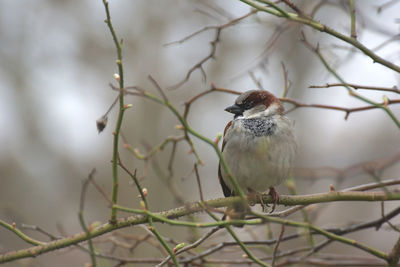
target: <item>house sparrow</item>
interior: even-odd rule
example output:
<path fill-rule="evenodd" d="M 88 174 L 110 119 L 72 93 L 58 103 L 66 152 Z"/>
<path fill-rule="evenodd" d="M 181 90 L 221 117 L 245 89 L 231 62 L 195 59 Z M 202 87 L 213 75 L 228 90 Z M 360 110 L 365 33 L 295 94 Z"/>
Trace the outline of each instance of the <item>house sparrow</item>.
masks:
<path fill-rule="evenodd" d="M 229 112 L 234 114 L 234 118 L 226 125 L 224 133 L 224 138 L 222 146 L 222 153 L 225 161 L 231 173 L 245 193 L 250 194 L 256 193 L 259 196 L 268 189 L 270 194 L 274 201 L 271 213 L 279 201 L 279 197 L 274 188 L 289 176 L 290 168 L 295 156 L 296 144 L 291 121 L 283 114 L 284 110 L 279 99 L 267 91 L 263 90 L 250 90 L 242 94 L 236 99 L 235 104 L 226 108 L 225 111 Z M 218 176 L 225 197 L 237 195 L 224 169 L 219 164 Z M 245 209 L 242 204 L 231 207 L 231 212 L 236 213 L 242 213 L 238 218 L 244 218 L 248 205 Z M 227 213 L 229 215 L 229 207 Z"/>

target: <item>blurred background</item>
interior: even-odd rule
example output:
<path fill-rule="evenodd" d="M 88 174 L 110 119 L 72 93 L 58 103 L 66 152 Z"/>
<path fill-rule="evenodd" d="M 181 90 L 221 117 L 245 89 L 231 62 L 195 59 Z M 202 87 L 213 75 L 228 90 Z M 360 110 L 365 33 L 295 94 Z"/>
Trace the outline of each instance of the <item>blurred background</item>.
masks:
<path fill-rule="evenodd" d="M 102 1 L 19 1 L 5 0 L 0 2 L 0 219 L 10 223 L 36 225 L 58 236 L 79 233 L 81 229 L 78 218 L 79 200 L 82 182 L 94 167 L 97 171 L 94 179 L 110 194 L 112 181 L 111 166 L 113 132 L 115 125 L 117 110 L 111 112 L 108 126 L 101 134 L 97 133 L 95 121 L 106 112 L 117 95 L 107 84 L 114 83 L 113 74 L 117 72 L 115 48 L 106 24 Z M 316 55 L 304 46 L 299 33 L 303 30 L 312 44 L 319 47 L 329 62 L 348 83 L 388 87 L 399 86 L 399 74 L 378 64 L 346 44 L 327 35 L 265 14 L 258 13 L 222 30 L 215 57 L 203 64 L 206 80 L 199 70 L 195 70 L 188 81 L 176 90 L 164 90 L 172 103 L 182 112 L 185 101 L 209 88 L 212 81 L 216 86 L 239 91 L 258 88 L 255 79 L 266 89 L 279 96 L 283 93 L 284 83 L 282 62 L 287 70 L 290 86 L 288 97 L 300 102 L 348 107 L 367 105 L 349 96 L 344 88 L 309 89 L 308 86 L 337 82 L 326 70 Z M 206 26 L 224 24 L 249 12 L 250 7 L 238 1 L 197 1 L 172 0 L 124 1 L 114 0 L 109 3 L 116 34 L 123 39 L 123 60 L 126 86 L 136 85 L 157 94 L 147 77 L 150 73 L 164 89 L 184 80 L 189 69 L 208 55 L 215 36 L 215 30 L 203 32 L 180 44 L 164 45 L 181 39 Z M 298 194 L 308 194 L 327 191 L 331 183 L 338 189 L 371 182 L 375 179 L 360 168 L 337 179 L 339 170 L 362 162 L 389 160 L 393 162 L 381 174 L 381 179 L 398 178 L 400 166 L 397 162 L 400 152 L 399 129 L 381 109 L 352 113 L 346 121 L 344 112 L 300 107 L 287 115 L 294 120 L 299 149 L 295 177 Z M 126 101 L 134 106 L 125 113 L 123 133 L 128 143 L 142 152 L 161 143 L 168 136 L 182 134 L 174 128 L 179 122 L 166 108 L 144 99 L 127 96 Z M 356 2 L 358 39 L 369 48 L 378 48 L 377 54 L 396 64 L 400 64 L 399 21 L 399 3 L 384 7 L 379 13 L 376 1 Z M 143 176 L 142 183 L 149 191 L 149 205 L 152 210 L 158 211 L 180 206 L 167 188 L 165 180 L 171 174 L 167 169 L 172 147 L 170 143 L 146 165 L 121 147 L 121 156 L 126 166 Z M 192 104 L 188 120 L 194 129 L 212 140 L 222 132 L 231 115 L 223 111 L 237 96 L 213 92 Z M 380 217 L 380 203 L 344 203 L 322 204 L 323 210 L 316 208 L 311 221 L 319 226 L 339 226 Z M 192 171 L 196 160 L 186 142 L 179 142 L 171 175 L 174 185 L 185 202 L 199 200 L 197 183 Z M 210 147 L 193 139 L 204 164 L 199 170 L 205 199 L 223 197 L 217 179 L 218 158 Z M 12 266 L 81 266 L 90 259 L 85 252 L 63 250 L 5 265 Z M 347 1 L 326 1 L 315 15 L 316 19 L 348 35 L 351 29 Z M 107 222 L 110 212 L 107 201 L 91 186 L 85 204 L 85 216 L 88 223 L 95 221 Z M 397 238 L 390 231 L 358 233 L 349 236 L 385 251 L 389 251 Z M 138 208 L 137 191 L 128 178 L 121 170 L 119 204 Z M 0 253 L 28 247 L 11 232 L 0 228 Z M 161 234 L 184 241 L 189 233 L 177 227 L 160 226 Z M 159 251 L 139 246 L 131 256 L 160 257 Z M 360 251 L 344 246 L 334 245 L 328 248 L 335 252 L 363 255 Z M 383 92 L 359 90 L 361 94 L 378 102 L 382 101 Z M 320 1 L 294 1 L 309 13 Z M 47 240 L 44 235 L 25 229 L 26 233 L 40 240 Z M 393 113 L 400 118 L 400 106 L 392 105 Z M 143 235 L 144 230 L 138 227 L 126 230 Z M 387 212 L 400 203 L 392 202 L 385 205 Z M 399 96 L 393 93 L 384 92 L 391 100 Z M 283 184 L 277 191 L 289 193 Z M 220 234 L 220 240 L 231 239 Z M 244 238 L 249 234 L 239 230 Z M 392 41 L 379 47 L 393 37 Z M 264 233 L 265 228 L 256 230 Z"/>

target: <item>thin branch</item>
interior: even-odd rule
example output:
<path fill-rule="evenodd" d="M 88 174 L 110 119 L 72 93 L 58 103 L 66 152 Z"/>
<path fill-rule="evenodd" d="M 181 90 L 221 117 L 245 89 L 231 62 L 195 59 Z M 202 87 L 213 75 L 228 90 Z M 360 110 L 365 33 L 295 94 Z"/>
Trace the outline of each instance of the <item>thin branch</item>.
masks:
<path fill-rule="evenodd" d="M 240 95 L 242 92 L 237 91 L 229 89 L 217 87 L 212 83 L 210 89 L 207 90 L 202 92 L 185 102 L 185 108 L 183 118 L 186 120 L 188 116 L 190 108 L 192 103 L 196 101 L 200 98 L 204 96 L 213 92 L 220 92 L 238 95 Z"/>
<path fill-rule="evenodd" d="M 238 184 L 236 180 L 232 175 L 226 163 L 218 146 L 215 142 L 193 130 L 189 125 L 186 120 L 170 102 L 165 102 L 164 100 L 157 97 L 137 87 L 133 86 L 134 87 L 125 88 L 124 93 L 126 94 L 143 97 L 149 99 L 165 106 L 175 115 L 182 125 L 184 130 L 199 139 L 211 146 L 214 150 L 220 160 L 220 164 L 227 174 L 228 178 L 232 184 L 235 191 L 242 200 L 243 201 L 245 200 L 245 196 L 243 191 Z M 190 145 L 194 148 L 193 143 L 190 142 Z"/>
<path fill-rule="evenodd" d="M 215 227 L 208 232 L 202 237 L 193 243 L 185 246 L 176 252 L 175 251 L 175 255 L 178 255 L 182 253 L 197 247 L 206 240 L 212 235 L 216 232 L 222 228 L 218 227 Z M 166 264 L 171 258 L 170 256 L 167 256 L 164 260 L 157 265 L 157 267 L 160 267 Z M 182 260 L 179 261 L 182 262 Z"/>
<path fill-rule="evenodd" d="M 385 202 L 381 202 L 381 215 L 382 217 L 389 226 L 395 231 L 399 233 L 400 233 L 400 229 L 390 222 L 390 221 L 385 214 L 384 203 Z"/>
<path fill-rule="evenodd" d="M 292 195 L 297 195 L 296 185 L 293 177 L 289 177 L 286 181 L 285 184 L 289 191 Z M 303 222 L 311 224 L 311 222 L 309 218 L 309 215 L 306 209 L 302 208 L 301 211 L 303 219 Z M 315 241 L 313 237 L 310 232 L 310 229 L 305 229 L 305 231 L 307 238 L 309 242 L 312 247 L 315 245 Z M 305 207 L 305 206 L 306 205 L 302 206 Z"/>
<path fill-rule="evenodd" d="M 389 0 L 391 1 L 387 1 L 387 2 L 380 5 L 375 8 L 377 8 L 377 12 L 378 14 L 382 12 L 385 8 L 386 9 L 391 6 L 398 3 L 398 1 L 396 0 Z"/>
<path fill-rule="evenodd" d="M 256 3 L 251 0 L 239 0 L 242 2 L 260 11 L 262 11 L 278 17 L 283 17 L 288 20 L 300 23 L 311 27 L 321 32 L 323 32 L 335 37 L 353 46 L 361 51 L 373 60 L 373 61 L 383 65 L 396 72 L 400 73 L 400 66 L 396 65 L 389 61 L 382 58 L 377 55 L 370 49 L 369 49 L 357 40 L 344 34 L 340 33 L 329 27 L 323 24 L 308 17 L 306 18 L 302 17 L 297 14 L 286 12 L 285 11 L 283 15 L 281 11 L 275 9 L 260 5 Z M 270 1 L 262 0 L 263 3 L 266 3 L 270 6 L 274 4 Z"/>
<path fill-rule="evenodd" d="M 284 63 L 282 61 L 281 63 L 282 71 L 283 75 L 284 87 L 282 95 L 283 98 L 285 98 L 287 97 L 290 86 L 290 81 L 288 79 L 288 70 L 286 68 Z"/>
<path fill-rule="evenodd" d="M 381 49 L 392 42 L 396 41 L 396 40 L 400 39 L 400 34 L 397 34 L 391 37 L 387 40 L 378 45 L 371 50 L 376 51 L 380 49 Z"/>
<path fill-rule="evenodd" d="M 238 245 L 243 251 L 247 256 L 250 259 L 255 263 L 256 263 L 261 266 L 266 267 L 271 267 L 271 266 L 263 262 L 258 258 L 251 253 L 247 246 L 240 239 L 229 224 L 232 223 L 232 225 L 238 225 L 234 222 L 235 220 L 229 221 L 231 220 L 225 220 L 223 221 L 210 212 L 207 213 L 213 218 L 213 219 L 217 221 L 217 223 L 221 223 L 220 225 L 225 227 L 225 228 L 228 232 L 233 238 Z M 204 205 L 202 201 L 200 204 L 205 207 L 207 205 Z M 242 220 L 236 220 L 240 222 L 240 221 L 244 221 Z"/>
<path fill-rule="evenodd" d="M 385 99 L 383 103 L 377 103 L 357 93 L 348 86 L 345 86 L 350 96 L 352 96 L 356 98 L 377 108 L 383 109 L 392 120 L 399 129 L 400 127 L 400 122 L 390 109 L 389 110 L 388 105 L 389 99 Z M 302 40 L 306 47 L 315 53 L 321 61 L 327 70 L 338 80 L 343 84 L 347 84 L 344 80 L 328 63 L 320 51 L 318 47 L 318 45 L 315 49 L 308 41 L 303 31 L 302 34 Z"/>
<path fill-rule="evenodd" d="M 354 88 L 356 90 L 360 89 L 367 90 L 386 91 L 395 93 L 400 94 L 400 91 L 397 86 L 389 87 L 371 86 L 354 84 L 350 83 L 328 83 L 324 85 L 312 85 L 308 87 L 311 88 L 323 88 L 336 87 L 343 86 L 341 87 L 346 87 L 346 86 Z"/>
<path fill-rule="evenodd" d="M 58 236 L 58 237 L 46 231 L 40 227 L 35 225 L 21 224 L 21 228 L 27 229 L 31 230 L 36 231 L 50 238 L 50 240 L 55 240 L 60 238 L 62 238 Z"/>
<path fill-rule="evenodd" d="M 95 173 L 95 168 L 94 170 L 93 168 L 88 177 L 83 183 L 81 191 L 80 199 L 79 212 L 78 214 L 80 223 L 82 228 L 85 232 L 86 234 L 89 247 L 89 254 L 91 258 L 91 266 L 96 267 L 97 266 L 95 252 L 92 240 L 91 232 L 92 226 L 87 227 L 84 218 L 84 207 L 85 199 L 87 188 Z"/>
<path fill-rule="evenodd" d="M 211 49 L 208 55 L 202 59 L 200 61 L 190 68 L 185 77 L 185 78 L 176 84 L 169 87 L 168 89 L 174 90 L 180 87 L 187 82 L 190 78 L 193 72 L 198 69 L 202 72 L 203 80 L 206 80 L 206 75 L 203 66 L 206 62 L 214 58 L 215 58 L 217 48 L 219 41 L 220 43 L 220 38 L 222 30 L 228 27 L 235 25 L 246 18 L 256 13 L 258 10 L 253 10 L 248 13 L 242 16 L 232 20 L 224 24 L 217 26 L 209 26 L 197 31 L 182 39 L 178 41 L 170 43 L 167 45 L 174 44 L 180 44 L 201 33 L 210 30 L 215 30 L 215 34 L 214 39 L 210 42 L 211 46 Z"/>
<path fill-rule="evenodd" d="M 199 173 L 198 169 L 197 164 L 194 164 L 194 169 L 197 182 L 199 191 L 200 198 L 201 202 L 204 202 L 204 199 L 202 189 Z"/>
<path fill-rule="evenodd" d="M 166 95 L 161 87 L 155 79 L 150 75 L 148 77 L 149 79 L 153 84 L 160 94 L 166 103 L 167 102 L 169 101 Z"/>
<path fill-rule="evenodd" d="M 152 148 L 145 154 L 140 153 L 139 149 L 137 148 L 132 148 L 130 144 L 129 145 L 125 139 L 124 141 L 124 147 L 130 151 L 134 156 L 141 160 L 147 160 L 154 156 L 157 152 L 162 151 L 168 143 L 173 143 L 173 145 L 185 139 L 185 136 L 181 135 L 182 136 L 170 136 L 168 137 L 158 145 L 157 145 Z"/>
<path fill-rule="evenodd" d="M 334 233 L 338 235 L 342 235 L 366 229 L 373 227 L 377 230 L 380 229 L 383 224 L 393 218 L 399 214 L 400 214 L 400 207 L 398 207 L 398 208 L 392 211 L 385 216 L 385 218 L 382 217 L 378 219 L 370 221 L 371 222 L 366 222 L 345 227 L 346 228 L 326 228 L 327 231 Z M 308 256 L 312 254 L 319 251 L 323 248 L 330 244 L 333 241 L 329 239 L 323 242 L 316 246 L 306 255 L 304 256 Z"/>
<path fill-rule="evenodd" d="M 265 90 L 265 89 L 262 84 L 260 79 L 256 79 L 258 78 L 256 77 L 253 71 L 249 71 L 249 75 L 252 80 L 255 84 L 259 90 Z"/>
<path fill-rule="evenodd" d="M 357 38 L 356 29 L 356 11 L 354 5 L 354 0 L 349 0 L 350 13 L 351 23 L 351 33 L 350 37 L 355 39 Z"/>
<path fill-rule="evenodd" d="M 362 191 L 366 191 L 378 188 L 383 187 L 394 185 L 396 185 L 400 183 L 400 179 L 389 179 L 391 180 L 387 180 L 377 183 L 373 183 L 365 184 L 360 186 L 356 186 L 341 190 L 341 192 Z M 284 218 L 306 207 L 306 205 L 297 205 L 284 210 L 279 212 L 275 212 L 269 215 L 271 216 Z"/>
<path fill-rule="evenodd" d="M 305 168 L 295 167 L 294 172 L 295 176 L 310 179 L 316 179 L 331 178 L 331 177 L 339 179 L 339 182 L 344 179 L 348 177 L 364 173 L 366 169 L 371 169 L 375 171 L 382 171 L 386 169 L 400 161 L 400 152 L 395 154 L 381 158 L 370 160 L 358 163 L 342 168 L 326 167 L 309 168 Z"/>
<path fill-rule="evenodd" d="M 325 230 L 333 233 L 337 235 L 342 235 L 366 229 L 371 228 L 375 228 L 377 231 L 385 222 L 382 217 L 371 221 L 354 225 L 338 228 L 322 228 Z M 206 250 L 194 256 L 188 258 L 180 262 L 184 263 L 188 263 L 198 259 L 202 259 L 205 257 L 215 253 L 226 247 L 237 246 L 236 242 L 223 242 L 213 246 Z M 268 239 L 270 240 L 254 241 L 243 241 L 244 244 L 249 245 L 274 245 L 279 240 L 275 239 Z M 281 242 L 288 241 L 292 240 L 305 235 L 305 233 L 301 231 L 298 231 L 293 234 L 286 235 L 281 238 Z M 305 255 L 306 256 L 318 251 L 333 241 L 329 239 L 325 241 L 312 248 L 310 253 Z M 277 257 L 281 257 L 287 255 L 291 255 L 297 251 L 303 252 L 304 250 L 309 251 L 310 247 L 304 248 L 299 248 L 299 250 L 291 251 L 285 253 L 281 253 L 277 254 Z M 387 219 L 389 220 L 400 214 L 400 207 L 388 213 L 389 218 Z M 311 234 L 315 235 L 317 233 L 311 230 Z M 267 258 L 263 258 L 264 260 Z"/>
<path fill-rule="evenodd" d="M 16 227 L 16 223 L 14 222 L 11 224 L 9 224 L 5 222 L 2 220 L 0 220 L 0 226 L 1 226 L 9 230 L 14 233 L 20 238 L 29 244 L 36 245 L 43 245 L 47 243 L 43 242 L 34 239 L 26 235 L 18 229 Z M 1 255 L 0 258 L 1 259 Z M 1 260 L 0 261 L 1 264 Z"/>
<path fill-rule="evenodd" d="M 282 0 L 285 4 L 292 8 L 299 16 L 304 16 L 302 17 L 306 16 L 304 12 L 298 7 L 290 0 Z"/>
<path fill-rule="evenodd" d="M 154 226 L 153 221 L 153 219 L 150 215 L 146 218 L 148 219 L 149 227 L 148 229 L 153 233 L 171 257 L 175 266 L 179 266 L 178 262 L 174 253 L 162 237 L 158 232 Z M 140 194 L 143 203 L 143 207 L 144 211 L 148 211 L 148 205 L 145 192 L 141 187 L 139 182 L 137 179 L 136 175 L 136 171 L 135 169 L 135 173 L 131 173 L 128 168 L 125 167 L 119 157 L 118 159 L 118 163 L 125 172 L 131 177 L 135 184 Z"/>
<path fill-rule="evenodd" d="M 370 254 L 382 259 L 387 260 L 389 258 L 388 254 L 354 240 L 337 235 L 327 231 L 308 223 L 304 223 L 288 220 L 284 220 L 277 218 L 269 217 L 257 212 L 252 212 L 252 214 L 267 221 L 274 223 L 282 224 L 290 226 L 306 228 L 307 229 L 311 229 L 316 232 L 330 239 L 358 248 Z"/>
<path fill-rule="evenodd" d="M 397 267 L 400 257 L 400 235 L 397 241 L 393 247 L 389 255 L 388 263 L 388 267 Z"/>
<path fill-rule="evenodd" d="M 323 203 L 337 201 L 384 201 L 400 200 L 400 193 L 391 192 L 390 195 L 386 195 L 382 192 L 329 192 L 319 194 L 290 196 L 280 195 L 280 204 L 285 205 L 293 205 L 306 204 Z M 8 262 L 18 259 L 29 257 L 34 257 L 44 253 L 73 245 L 87 240 L 87 234 L 85 232 L 46 243 L 38 242 L 36 246 L 29 248 L 3 254 L 0 254 L 0 263 Z M 204 205 L 216 208 L 225 207 L 233 204 L 242 202 L 241 197 L 230 197 L 205 201 L 203 206 L 200 202 L 188 203 L 181 207 L 161 212 L 151 214 L 166 221 L 178 218 L 201 211 L 204 211 Z M 106 223 L 93 228 L 91 231 L 92 238 L 106 234 L 117 229 L 128 227 L 132 225 L 136 225 L 148 223 L 148 214 L 130 216 L 125 218 L 118 219 L 115 224 L 111 223 Z M 199 223 L 195 226 L 191 221 L 192 227 L 213 227 L 222 225 L 237 224 L 258 224 L 262 222 L 241 220 L 237 221 L 236 220 L 204 224 Z M 264 203 L 271 203 L 274 201 L 268 196 L 264 196 Z M 388 220 L 392 218 L 390 212 L 384 217 Z M 145 213 L 147 211 L 141 210 L 137 212 Z M 400 179 L 398 179 L 396 184 L 400 184 Z M 384 218 L 379 219 L 385 222 Z M 181 221 L 175 221 L 177 224 Z M 115 205 L 115 209 L 119 208 Z M 160 221 L 158 219 L 153 221 Z M 1 220 L 0 224 L 3 225 Z"/>
<path fill-rule="evenodd" d="M 356 260 L 350 259 L 342 260 L 339 256 L 335 259 L 331 259 L 307 258 L 305 259 L 301 257 L 294 257 L 288 258 L 278 264 L 277 267 L 283 267 L 292 265 L 311 266 L 316 266 L 320 267 L 321 266 L 340 267 L 344 266 L 351 267 L 367 267 L 371 266 L 372 267 L 387 266 L 387 264 L 376 260 L 377 259 L 362 259 Z"/>
<path fill-rule="evenodd" d="M 124 88 L 124 75 L 122 61 L 122 42 L 119 41 L 111 21 L 111 17 L 107 0 L 103 0 L 103 4 L 105 9 L 106 14 L 106 18 L 105 22 L 109 29 L 113 39 L 116 49 L 117 54 L 117 58 L 116 62 L 118 67 L 119 81 L 119 104 L 120 104 L 117 122 L 115 127 L 113 143 L 112 171 L 113 175 L 112 198 L 113 204 L 116 204 L 118 199 L 118 164 L 117 166 L 119 143 L 119 138 L 124 112 L 127 109 L 124 105 L 124 95 L 121 89 Z M 113 208 L 111 210 L 111 222 L 116 221 L 117 215 L 117 210 Z"/>
<path fill-rule="evenodd" d="M 275 263 L 276 257 L 278 250 L 279 245 L 282 239 L 285 229 L 285 225 L 282 224 L 281 226 L 281 230 L 276 243 L 273 251 L 272 261 L 271 265 L 273 266 L 271 267 L 275 267 Z"/>
<path fill-rule="evenodd" d="M 113 203 L 109 196 L 105 191 L 103 187 L 102 187 L 95 181 L 94 176 L 95 175 L 89 175 L 89 179 L 90 181 L 100 193 L 104 198 L 112 207 Z M 95 169 L 94 170 L 95 172 Z"/>
<path fill-rule="evenodd" d="M 381 106 L 386 105 L 396 104 L 400 104 L 400 99 L 392 100 L 388 99 L 388 101 L 387 102 L 375 103 L 375 105 L 365 106 L 353 108 L 348 108 L 344 107 L 327 105 L 317 104 L 311 104 L 301 103 L 295 100 L 288 98 L 280 98 L 281 101 L 284 102 L 290 103 L 294 105 L 294 108 L 291 109 L 286 112 L 287 114 L 297 108 L 319 108 L 324 109 L 341 111 L 345 112 L 345 120 L 347 120 L 350 114 L 356 112 L 364 111 L 373 109 L 382 108 Z"/>
<path fill-rule="evenodd" d="M 381 108 L 382 105 L 387 105 L 400 104 L 400 99 L 393 100 L 389 99 L 385 102 L 380 103 L 376 103 L 376 105 L 364 106 L 352 108 L 328 105 L 318 104 L 312 104 L 302 103 L 293 99 L 285 97 L 281 97 L 280 101 L 294 105 L 294 107 L 285 112 L 288 113 L 298 108 L 318 108 L 331 110 L 335 110 L 345 112 L 346 121 L 351 113 Z M 184 118 L 186 119 L 189 113 L 190 107 L 193 102 L 204 96 L 214 92 L 220 92 L 232 94 L 236 95 L 240 95 L 242 92 L 237 91 L 229 89 L 217 87 L 213 84 L 211 84 L 211 88 L 207 90 L 200 93 L 189 100 L 185 102 Z M 349 84 L 350 86 L 354 84 Z"/>

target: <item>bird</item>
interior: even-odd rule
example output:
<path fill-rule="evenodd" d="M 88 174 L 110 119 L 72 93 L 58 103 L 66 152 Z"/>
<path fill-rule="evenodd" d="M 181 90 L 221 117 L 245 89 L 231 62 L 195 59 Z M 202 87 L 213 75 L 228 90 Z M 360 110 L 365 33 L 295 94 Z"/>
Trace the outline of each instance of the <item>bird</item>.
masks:
<path fill-rule="evenodd" d="M 226 108 L 225 111 L 234 114 L 234 118 L 226 125 L 223 136 L 222 149 L 222 156 L 231 174 L 245 194 L 249 195 L 254 194 L 258 195 L 264 210 L 264 204 L 262 201 L 262 193 L 269 189 L 269 193 L 273 200 L 273 206 L 271 211 L 272 213 L 279 202 L 279 196 L 274 187 L 280 184 L 290 175 L 291 167 L 295 158 L 297 147 L 292 121 L 284 115 L 284 109 L 279 99 L 269 92 L 265 90 L 249 90 L 238 96 L 234 104 Z M 218 177 L 225 197 L 235 196 L 239 194 L 235 190 L 227 173 L 221 164 L 220 160 L 218 171 Z M 243 219 L 249 208 L 247 204 L 245 208 L 242 204 L 236 204 L 232 207 L 227 209 L 225 214 L 234 219 Z"/>

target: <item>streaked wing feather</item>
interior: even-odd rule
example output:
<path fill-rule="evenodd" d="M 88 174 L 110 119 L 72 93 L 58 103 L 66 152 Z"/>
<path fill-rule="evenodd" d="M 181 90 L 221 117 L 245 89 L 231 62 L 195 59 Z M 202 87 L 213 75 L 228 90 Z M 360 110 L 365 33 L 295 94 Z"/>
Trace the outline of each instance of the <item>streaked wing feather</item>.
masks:
<path fill-rule="evenodd" d="M 226 184 L 222 178 L 221 167 L 220 163 L 219 165 L 218 170 L 218 178 L 220 183 L 225 197 L 227 197 L 234 196 L 234 192 L 230 189 L 229 188 Z M 224 151 L 224 148 L 226 143 L 225 139 L 225 135 L 227 131 L 232 124 L 232 121 L 230 121 L 226 126 L 224 130 L 224 137 L 222 145 L 222 147 L 221 151 Z"/>

